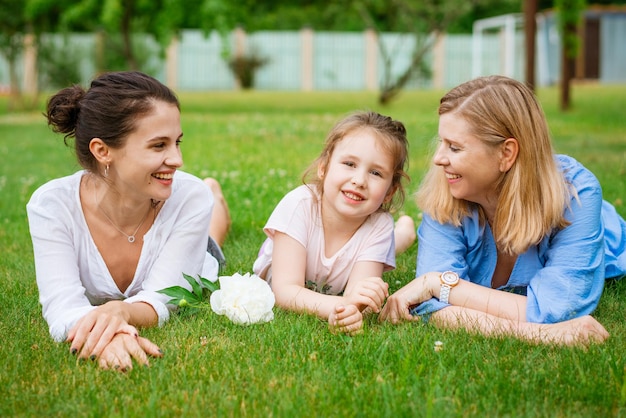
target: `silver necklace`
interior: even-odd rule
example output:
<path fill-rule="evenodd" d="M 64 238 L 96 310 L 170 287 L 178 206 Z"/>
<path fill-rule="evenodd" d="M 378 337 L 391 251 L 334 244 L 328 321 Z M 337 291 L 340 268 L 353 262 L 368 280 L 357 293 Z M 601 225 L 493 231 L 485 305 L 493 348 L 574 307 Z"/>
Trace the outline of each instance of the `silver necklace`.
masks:
<path fill-rule="evenodd" d="M 151 205 L 149 208 L 141 222 L 134 231 L 132 235 L 127 234 L 120 228 L 115 224 L 105 211 L 101 207 L 98 203 L 98 188 L 96 185 L 95 190 L 95 203 L 98 208 L 115 229 L 124 235 L 129 243 L 134 243 L 136 239 L 135 237 L 137 233 L 147 218 L 151 209 L 155 206 Z"/>

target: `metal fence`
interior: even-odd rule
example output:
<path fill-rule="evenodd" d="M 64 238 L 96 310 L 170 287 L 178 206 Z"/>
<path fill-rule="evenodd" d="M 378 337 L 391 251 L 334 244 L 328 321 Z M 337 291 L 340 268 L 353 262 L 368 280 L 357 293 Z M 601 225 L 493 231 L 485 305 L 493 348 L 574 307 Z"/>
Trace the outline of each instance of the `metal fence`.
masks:
<path fill-rule="evenodd" d="M 155 41 L 149 36 L 138 37 L 142 53 L 148 56 L 145 70 L 179 91 L 228 90 L 239 88 L 224 58 L 224 42 L 231 53 L 254 53 L 269 60 L 256 73 L 254 88 L 260 90 L 376 90 L 383 76 L 384 66 L 378 42 L 384 45 L 393 58 L 391 72 L 398 75 L 408 65 L 415 38 L 409 34 L 383 33 L 378 40 L 372 31 L 360 33 L 315 32 L 305 29 L 301 31 L 264 31 L 248 34 L 234 30 L 225 40 L 215 33 L 205 36 L 201 31 L 189 30 L 182 31 L 179 38 L 170 45 L 163 57 Z M 426 56 L 427 65 L 432 69 L 432 76 L 426 79 L 416 78 L 409 83 L 407 89 L 428 88 L 448 88 L 479 75 L 490 74 L 505 74 L 519 79 L 523 79 L 524 41 L 522 29 L 514 31 L 512 43 L 503 30 L 481 34 L 480 55 L 475 52 L 475 35 L 443 35 L 436 40 L 434 47 Z M 600 74 L 597 81 L 607 83 L 626 82 L 626 13 L 601 17 Z M 537 37 L 537 81 L 539 85 L 553 84 L 558 81 L 560 41 L 556 33 L 554 18 L 540 21 Z M 70 47 L 78 57 L 76 64 L 79 68 L 83 84 L 87 84 L 96 73 L 95 56 L 97 36 L 89 34 L 75 34 L 68 37 Z M 25 84 L 27 80 L 39 80 L 45 89 L 45 73 L 34 77 L 26 77 L 33 60 L 22 57 L 17 66 L 23 88 L 27 91 L 35 86 Z M 0 92 L 7 90 L 9 82 L 9 71 L 7 61 L 0 54 Z M 61 35 L 49 34 L 43 37 L 61 46 L 66 42 Z M 507 52 L 505 48 L 514 48 L 514 53 Z"/>

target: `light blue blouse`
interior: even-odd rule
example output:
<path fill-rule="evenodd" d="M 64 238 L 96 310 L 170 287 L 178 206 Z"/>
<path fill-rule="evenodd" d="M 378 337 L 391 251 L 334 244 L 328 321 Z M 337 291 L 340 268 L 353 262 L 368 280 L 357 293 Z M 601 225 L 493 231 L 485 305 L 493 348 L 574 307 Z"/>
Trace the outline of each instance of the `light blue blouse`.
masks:
<path fill-rule="evenodd" d="M 618 278 L 626 275 L 626 223 L 612 205 L 602 199 L 602 192 L 599 182 L 593 174 L 573 158 L 559 154 L 556 158 L 566 178 L 578 192 L 578 199 L 572 198 L 569 208 L 564 211 L 570 225 L 545 237 L 539 244 L 530 248 L 518 257 L 508 282 L 501 290 L 516 292 L 527 296 L 527 321 L 539 323 L 555 323 L 592 313 L 598 304 L 603 288 L 605 278 Z M 487 287 L 491 287 L 491 280 L 497 261 L 496 245 L 489 224 L 480 224 L 477 209 L 457 227 L 449 224 L 440 224 L 425 213 L 418 231 L 418 249 L 416 277 L 427 272 L 452 270 L 462 278 Z M 411 310 L 413 315 L 428 315 L 449 305 L 431 299 Z"/>

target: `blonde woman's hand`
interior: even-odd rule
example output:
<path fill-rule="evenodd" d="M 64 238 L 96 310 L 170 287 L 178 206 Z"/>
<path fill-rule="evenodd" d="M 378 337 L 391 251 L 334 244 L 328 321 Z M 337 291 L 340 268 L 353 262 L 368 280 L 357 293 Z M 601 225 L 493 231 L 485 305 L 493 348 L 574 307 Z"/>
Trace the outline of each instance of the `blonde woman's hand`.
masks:
<path fill-rule="evenodd" d="M 104 369 L 111 369 L 126 372 L 133 368 L 133 359 L 139 364 L 145 366 L 149 366 L 149 362 L 148 357 L 162 357 L 162 352 L 157 345 L 145 338 L 138 336 L 132 336 L 125 333 L 121 333 L 116 335 L 104 349 L 98 359 L 99 366 Z"/>
<path fill-rule="evenodd" d="M 345 300 L 345 305 L 355 305 L 361 312 L 368 308 L 375 313 L 379 313 L 385 300 L 388 296 L 388 284 L 379 277 L 366 277 L 357 280 L 353 280 L 349 283 L 344 292 L 343 296 Z"/>
<path fill-rule="evenodd" d="M 404 321 L 416 321 L 421 318 L 410 314 L 410 308 L 428 300 L 433 297 L 432 287 L 431 282 L 437 278 L 434 273 L 428 273 L 413 280 L 387 298 L 387 301 L 379 316 L 379 321 L 389 321 L 395 324 Z"/>
<path fill-rule="evenodd" d="M 603 343 L 610 335 L 606 330 L 603 325 L 590 315 L 584 316 L 557 323 L 543 325 L 538 339 L 544 342 L 549 342 L 571 346 L 587 346 L 593 343 Z"/>
<path fill-rule="evenodd" d="M 362 332 L 363 318 L 362 314 L 358 307 L 354 305 L 337 305 L 329 316 L 328 321 L 330 331 L 333 333 L 341 332 L 351 336 Z"/>
<path fill-rule="evenodd" d="M 105 347 L 109 344 L 116 335 L 122 333 L 127 334 L 134 337 L 138 336 L 137 329 L 133 326 L 129 325 L 124 316 L 125 303 L 120 301 L 111 301 L 94 309 L 82 318 L 72 327 L 68 333 L 67 341 L 71 342 L 70 350 L 73 354 L 77 354 L 79 358 L 89 358 L 94 359 L 100 356 Z"/>

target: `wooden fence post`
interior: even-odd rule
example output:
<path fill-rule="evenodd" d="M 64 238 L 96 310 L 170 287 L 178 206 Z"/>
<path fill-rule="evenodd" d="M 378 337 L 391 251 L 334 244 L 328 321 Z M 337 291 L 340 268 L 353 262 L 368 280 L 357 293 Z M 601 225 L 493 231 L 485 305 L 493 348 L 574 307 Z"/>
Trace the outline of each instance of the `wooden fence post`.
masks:
<path fill-rule="evenodd" d="M 24 68 L 23 91 L 28 96 L 34 97 L 38 94 L 37 65 L 37 51 L 35 43 L 35 36 L 32 34 L 26 34 L 24 38 Z"/>
<path fill-rule="evenodd" d="M 435 88 L 445 88 L 445 67 L 446 69 L 445 60 L 446 60 L 445 53 L 445 47 L 446 35 L 440 32 L 434 33 L 435 39 L 433 50 L 433 70 L 432 74 L 433 86 Z"/>
<path fill-rule="evenodd" d="M 365 80 L 365 88 L 370 91 L 378 89 L 378 69 L 377 65 L 378 61 L 378 41 L 376 32 L 372 29 L 367 29 L 364 34 L 365 40 Z"/>
<path fill-rule="evenodd" d="M 174 37 L 171 41 L 166 50 L 166 85 L 173 90 L 176 90 L 178 86 L 178 51 L 180 42 L 178 37 Z"/>
<path fill-rule="evenodd" d="M 314 73 L 313 68 L 314 62 L 314 34 L 312 29 L 308 28 L 303 28 L 300 33 L 301 33 L 301 76 L 302 76 L 301 87 L 302 91 L 312 91 L 314 87 Z"/>

